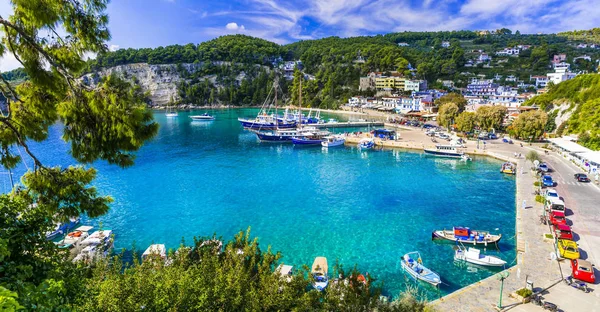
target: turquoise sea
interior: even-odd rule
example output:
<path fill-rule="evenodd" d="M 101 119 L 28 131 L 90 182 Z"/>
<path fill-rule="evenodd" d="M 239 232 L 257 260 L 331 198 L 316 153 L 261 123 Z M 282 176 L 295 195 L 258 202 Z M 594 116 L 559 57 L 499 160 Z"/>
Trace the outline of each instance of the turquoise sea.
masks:
<path fill-rule="evenodd" d="M 356 265 L 361 272 L 368 272 L 384 283 L 384 292 L 394 297 L 409 283 L 400 270 L 398 260 L 405 252 L 420 251 L 425 265 L 438 272 L 444 283 L 439 294 L 444 295 L 495 273 L 484 268 L 454 265 L 452 243 L 431 242 L 431 232 L 436 229 L 465 226 L 504 234 L 499 251 L 489 247 L 487 251 L 515 265 L 515 178 L 499 174 L 500 161 L 477 157 L 471 162 L 427 157 L 419 152 L 403 150 L 361 151 L 352 147 L 341 147 L 324 150 L 319 147 L 299 148 L 287 144 L 259 143 L 254 134 L 243 130 L 237 121 L 238 116 L 255 116 L 256 109 L 209 110 L 217 118 L 212 122 L 190 122 L 189 115 L 205 112 L 180 112 L 178 119 L 167 119 L 161 111 L 154 116 L 160 124 L 159 135 L 139 151 L 135 166 L 123 170 L 100 161 L 94 165 L 98 170 L 96 185 L 102 194 L 110 194 L 115 200 L 109 213 L 101 218 L 86 222 L 115 230 L 115 248 L 130 248 L 134 245 L 143 251 L 150 243 L 165 243 L 170 248 L 176 248 L 183 239 L 191 244 L 193 236 L 209 236 L 214 233 L 230 240 L 236 232 L 251 227 L 252 235 L 258 237 L 261 245 L 283 253 L 283 262 L 294 265 L 311 264 L 315 256 L 327 256 L 331 267 L 336 260 L 349 269 Z M 68 145 L 60 139 L 60 126 L 53 126 L 48 141 L 31 146 L 45 164 L 66 166 L 74 163 L 68 154 Z M 438 297 L 437 291 L 421 284 L 420 288 L 429 299 Z M 4 192 L 7 188 L 7 176 L 3 176 Z"/>

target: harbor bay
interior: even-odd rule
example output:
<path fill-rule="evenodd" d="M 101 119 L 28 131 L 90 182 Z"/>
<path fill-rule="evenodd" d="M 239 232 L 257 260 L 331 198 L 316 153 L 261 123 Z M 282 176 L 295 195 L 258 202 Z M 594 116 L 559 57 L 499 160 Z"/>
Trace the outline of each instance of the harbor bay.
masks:
<path fill-rule="evenodd" d="M 262 247 L 282 252 L 284 263 L 296 266 L 311 263 L 315 256 L 326 256 L 333 265 L 337 260 L 346 270 L 356 266 L 384 283 L 384 294 L 394 297 L 413 282 L 405 277 L 399 265 L 400 256 L 411 251 L 419 251 L 426 265 L 441 275 L 442 283 L 439 292 L 433 287 L 418 285 L 423 297 L 433 299 L 492 275 L 498 271 L 455 263 L 452 242 L 431 241 L 431 231 L 463 226 L 504 235 L 498 247 L 492 246 L 485 248 L 487 254 L 498 256 L 511 265 L 515 265 L 515 177 L 503 175 L 499 172 L 501 161 L 477 156 L 473 162 L 429 157 L 419 152 L 398 149 L 361 151 L 353 146 L 327 149 L 309 147 L 301 148 L 289 144 L 259 143 L 253 133 L 243 130 L 237 121 L 237 117 L 256 115 L 256 109 L 211 110 L 217 120 L 209 122 L 190 122 L 189 113 L 180 113 L 178 118 L 167 119 L 162 112 L 154 114 L 161 127 L 157 137 L 140 150 L 134 167 L 122 169 L 99 162 L 93 165 L 99 170 L 95 184 L 102 193 L 110 194 L 115 200 L 108 215 L 83 222 L 111 229 L 115 232 L 115 250 L 136 248 L 141 251 L 153 243 L 165 243 L 168 248 L 176 248 L 183 242 L 191 245 L 194 236 L 221 236 L 227 240 L 236 233 L 251 228 L 252 235 L 258 237 Z M 67 155 L 68 146 L 61 140 L 58 127 L 52 127 L 49 141 L 31 146 L 45 161 L 64 166 L 75 164 Z M 350 130 L 339 128 L 337 132 Z"/>

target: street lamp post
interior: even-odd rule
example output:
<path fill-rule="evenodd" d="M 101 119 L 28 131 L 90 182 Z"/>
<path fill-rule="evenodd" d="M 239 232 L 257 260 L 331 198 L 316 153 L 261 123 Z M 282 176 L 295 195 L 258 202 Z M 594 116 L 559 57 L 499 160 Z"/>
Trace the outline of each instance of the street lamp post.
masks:
<path fill-rule="evenodd" d="M 504 271 L 497 274 L 497 279 L 501 281 L 500 295 L 499 300 L 497 307 L 498 309 L 502 309 L 502 299 L 503 293 L 502 295 L 504 280 L 511 274 L 507 271 Z"/>

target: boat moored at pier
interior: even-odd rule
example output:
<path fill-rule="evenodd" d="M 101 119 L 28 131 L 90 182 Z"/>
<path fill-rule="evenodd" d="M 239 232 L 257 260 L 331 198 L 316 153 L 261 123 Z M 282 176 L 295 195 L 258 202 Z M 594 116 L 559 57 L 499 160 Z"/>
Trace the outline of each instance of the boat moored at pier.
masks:
<path fill-rule="evenodd" d="M 344 145 L 345 141 L 344 137 L 340 135 L 332 135 L 324 137 L 321 143 L 322 146 L 327 148 L 331 147 L 340 146 Z"/>
<path fill-rule="evenodd" d="M 458 150 L 456 146 L 450 145 L 436 145 L 434 149 L 430 148 L 428 148 L 424 149 L 425 154 L 428 155 L 440 157 L 455 158 L 462 158 L 465 153 L 461 151 Z"/>
<path fill-rule="evenodd" d="M 495 256 L 481 254 L 480 250 L 475 248 L 470 247 L 467 249 L 461 246 L 457 246 L 458 248 L 455 252 L 454 259 L 466 262 L 483 266 L 494 267 L 503 267 L 507 262 Z"/>
<path fill-rule="evenodd" d="M 502 234 L 491 234 L 486 231 L 474 231 L 469 228 L 465 227 L 454 227 L 452 231 L 446 230 L 437 230 L 432 232 L 432 239 L 442 239 L 454 242 L 458 242 L 476 245 L 482 245 L 495 244 L 499 242 L 502 237 Z"/>

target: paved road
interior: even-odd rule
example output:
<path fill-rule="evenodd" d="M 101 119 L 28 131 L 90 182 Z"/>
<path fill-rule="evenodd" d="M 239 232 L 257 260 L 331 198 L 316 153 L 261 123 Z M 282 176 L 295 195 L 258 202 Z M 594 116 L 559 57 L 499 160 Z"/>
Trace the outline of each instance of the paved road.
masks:
<path fill-rule="evenodd" d="M 600 188 L 592 183 L 587 183 L 577 182 L 574 178 L 574 173 L 583 172 L 574 165 L 555 153 L 551 153 L 550 157 L 545 155 L 545 159 L 553 170 L 551 174 L 558 184 L 555 188 L 563 199 L 567 208 L 567 218 L 570 222 L 572 229 L 575 234 L 575 238 L 580 248 L 581 258 L 586 259 L 596 265 L 600 265 Z M 597 270 L 597 276 L 600 280 L 600 275 Z"/>

